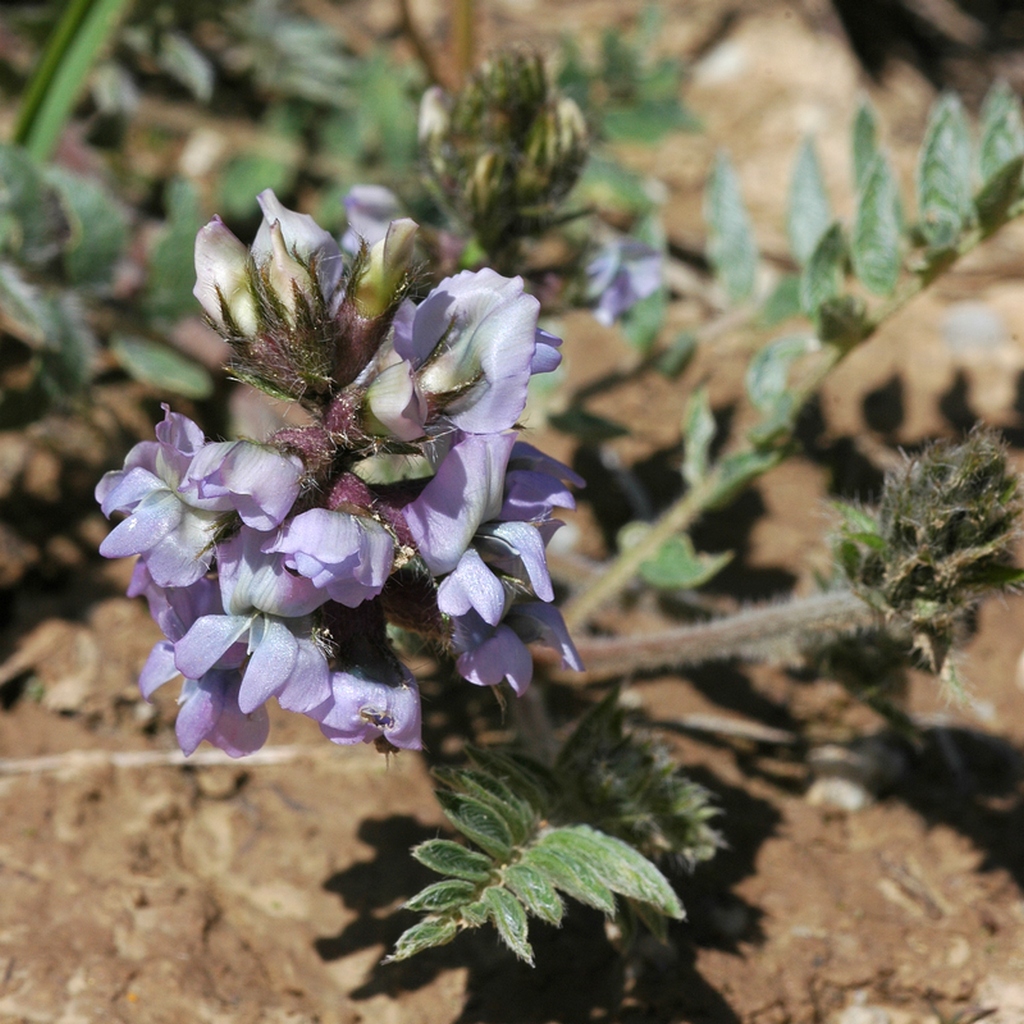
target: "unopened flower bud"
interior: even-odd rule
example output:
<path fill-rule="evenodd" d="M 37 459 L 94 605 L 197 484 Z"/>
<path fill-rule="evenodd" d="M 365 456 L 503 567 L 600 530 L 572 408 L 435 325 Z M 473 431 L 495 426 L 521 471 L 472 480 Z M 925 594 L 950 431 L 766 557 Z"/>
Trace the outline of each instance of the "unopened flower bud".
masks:
<path fill-rule="evenodd" d="M 450 129 L 450 116 L 448 104 L 444 91 L 437 85 L 426 90 L 422 98 L 419 111 L 418 130 L 419 144 L 429 151 L 435 147 Z"/>
<path fill-rule="evenodd" d="M 393 306 L 406 276 L 413 256 L 417 224 L 408 217 L 391 222 L 384 237 L 371 246 L 368 258 L 355 291 L 355 301 L 361 315 L 369 318 L 378 316 Z"/>
<path fill-rule="evenodd" d="M 194 258 L 197 279 L 193 293 L 213 323 L 222 331 L 251 337 L 258 328 L 257 306 L 251 287 L 249 258 L 247 249 L 216 215 L 197 235 Z"/>

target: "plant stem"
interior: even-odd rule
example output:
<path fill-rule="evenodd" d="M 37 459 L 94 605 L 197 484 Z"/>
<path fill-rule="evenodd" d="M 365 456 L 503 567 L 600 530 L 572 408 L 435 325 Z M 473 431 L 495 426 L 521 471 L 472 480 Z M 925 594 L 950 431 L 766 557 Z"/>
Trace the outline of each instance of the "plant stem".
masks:
<path fill-rule="evenodd" d="M 585 666 L 585 674 L 572 676 L 572 681 L 590 682 L 639 671 L 698 664 L 714 660 L 745 656 L 756 651 L 783 645 L 794 636 L 826 632 L 849 633 L 878 623 L 878 613 L 852 592 L 840 591 L 791 600 L 785 603 L 754 607 L 724 618 L 637 636 L 580 638 L 576 645 Z"/>
<path fill-rule="evenodd" d="M 687 529 L 706 511 L 721 500 L 722 491 L 727 483 L 720 459 L 701 481 L 685 493 L 663 513 L 637 543 L 619 553 L 592 584 L 568 601 L 563 610 L 566 623 L 570 631 L 579 630 L 605 604 L 617 596 L 630 585 L 642 563 L 653 559 L 670 538 Z M 824 343 L 817 361 L 803 382 L 794 389 L 797 408 L 802 407 L 821 386 L 828 375 L 847 354 L 873 336 L 882 323 L 904 307 L 937 277 L 992 234 L 995 229 L 985 231 L 976 227 L 964 234 L 955 249 L 922 268 L 864 324 L 864 335 L 854 344 Z M 1024 212 L 1024 200 L 1019 200 L 1008 209 L 1003 223 Z M 755 454 L 763 450 L 748 440 L 731 454 Z"/>
<path fill-rule="evenodd" d="M 475 0 L 454 0 L 453 23 L 453 44 L 457 83 L 461 88 L 473 70 L 476 56 L 475 21 Z"/>
<path fill-rule="evenodd" d="M 411 44 L 432 83 L 451 89 L 456 84 L 451 80 L 451 76 L 444 73 L 437 55 L 419 30 L 412 16 L 410 5 L 410 0 L 398 0 L 399 11 L 401 20 L 401 28 Z"/>

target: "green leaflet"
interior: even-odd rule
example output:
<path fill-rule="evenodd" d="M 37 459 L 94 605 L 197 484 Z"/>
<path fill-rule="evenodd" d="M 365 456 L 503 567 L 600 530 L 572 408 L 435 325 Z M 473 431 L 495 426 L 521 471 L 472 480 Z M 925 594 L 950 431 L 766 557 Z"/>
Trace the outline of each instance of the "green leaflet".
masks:
<path fill-rule="evenodd" d="M 564 911 L 564 904 L 554 887 L 547 879 L 542 872 L 528 865 L 521 863 L 509 866 L 504 873 L 505 883 L 531 913 L 552 924 L 560 924 Z"/>
<path fill-rule="evenodd" d="M 693 589 L 701 586 L 719 573 L 733 558 L 733 552 L 710 554 L 696 552 L 689 535 L 683 534 L 669 539 L 662 547 L 655 558 L 640 565 L 640 576 L 649 584 L 660 589 Z"/>
<path fill-rule="evenodd" d="M 486 882 L 492 873 L 492 860 L 484 855 L 470 850 L 460 844 L 450 840 L 434 839 L 422 843 L 413 848 L 412 855 L 418 861 L 438 873 L 473 882 Z"/>
<path fill-rule="evenodd" d="M 736 173 L 725 153 L 719 153 L 706 188 L 704 208 L 708 231 L 708 257 L 715 269 L 730 299 L 736 304 L 749 298 L 753 293 L 758 262 L 758 252 L 749 217 L 742 198 Z"/>
<path fill-rule="evenodd" d="M 983 187 L 988 185 L 1010 162 L 1024 153 L 1024 123 L 1022 117 L 1020 100 L 1005 81 L 997 81 L 989 91 L 982 106 L 978 163 Z"/>
<path fill-rule="evenodd" d="M 972 214 L 972 158 L 970 137 L 966 118 L 961 101 L 954 94 L 944 94 L 932 108 L 918 163 L 917 184 L 919 228 L 929 246 L 934 249 L 951 248 Z"/>
<path fill-rule="evenodd" d="M 801 305 L 806 315 L 813 317 L 824 302 L 838 295 L 845 275 L 846 257 L 847 250 L 842 228 L 839 222 L 834 222 L 820 238 L 801 275 L 799 289 Z"/>
<path fill-rule="evenodd" d="M 650 904 L 669 917 L 680 919 L 684 916 L 683 909 L 674 891 L 659 870 L 647 859 L 623 841 L 595 830 L 585 825 L 555 829 L 546 834 L 535 846 L 531 852 L 552 851 L 578 870 L 584 867 L 595 875 L 609 890 L 626 897 Z"/>
<path fill-rule="evenodd" d="M 490 887 L 485 891 L 482 901 L 488 910 L 488 916 L 497 929 L 503 940 L 517 957 L 533 965 L 533 951 L 527 939 L 528 931 L 527 914 L 520 902 L 508 891 L 495 887 Z"/>
<path fill-rule="evenodd" d="M 716 424 L 710 406 L 710 402 L 706 387 L 698 387 L 691 395 L 687 403 L 683 424 L 684 458 L 682 469 L 683 478 L 692 487 L 703 479 L 708 471 L 710 447 L 716 432 Z"/>
<path fill-rule="evenodd" d="M 818 242 L 833 220 L 831 209 L 818 156 L 812 138 L 806 138 L 801 146 L 790 184 L 788 205 L 787 228 L 791 251 L 799 264 L 803 265 L 810 258 Z"/>
<path fill-rule="evenodd" d="M 898 280 L 901 267 L 902 211 L 897 183 L 883 154 L 878 153 L 867 170 L 858 197 L 851 239 L 851 258 L 855 274 L 872 293 L 886 296 L 892 294 Z"/>
<path fill-rule="evenodd" d="M 450 943 L 459 930 L 455 920 L 448 918 L 428 918 L 410 927 L 398 939 L 393 951 L 383 962 L 388 963 L 404 960 L 426 949 Z"/>
<path fill-rule="evenodd" d="M 406 909 L 427 913 L 440 913 L 456 909 L 473 900 L 478 893 L 478 886 L 471 882 L 460 880 L 444 880 L 429 885 L 403 904 Z"/>
<path fill-rule="evenodd" d="M 509 828 L 501 816 L 489 806 L 477 799 L 461 794 L 440 790 L 435 794 L 446 816 L 455 828 L 497 860 L 504 862 L 511 858 L 513 841 Z"/>
<path fill-rule="evenodd" d="M 877 120 L 869 102 L 865 97 L 859 106 L 852 125 L 851 142 L 853 165 L 853 180 L 858 191 L 862 188 L 874 159 L 878 152 L 877 137 Z"/>

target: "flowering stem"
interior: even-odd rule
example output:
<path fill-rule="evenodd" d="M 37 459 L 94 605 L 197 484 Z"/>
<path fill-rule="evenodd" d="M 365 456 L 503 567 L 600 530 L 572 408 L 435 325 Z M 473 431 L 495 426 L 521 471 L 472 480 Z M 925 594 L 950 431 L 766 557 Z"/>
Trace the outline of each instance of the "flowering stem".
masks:
<path fill-rule="evenodd" d="M 852 592 L 841 591 L 794 599 L 785 603 L 754 607 L 724 618 L 637 636 L 580 638 L 576 646 L 587 670 L 583 676 L 573 675 L 573 681 L 590 682 L 632 672 L 699 664 L 713 660 L 747 655 L 751 652 L 780 647 L 793 637 L 810 633 L 834 632 L 849 633 L 877 623 L 878 613 Z"/>
<path fill-rule="evenodd" d="M 564 619 L 570 631 L 579 630 L 604 605 L 628 587 L 644 562 L 652 560 L 669 539 L 686 530 L 707 510 L 720 501 L 723 487 L 726 483 L 723 461 L 719 461 L 709 469 L 705 477 L 673 503 L 650 528 L 637 543 L 620 552 L 593 583 L 568 601 L 564 608 Z M 921 269 L 887 302 L 872 316 L 864 319 L 862 336 L 853 344 L 823 343 L 818 359 L 805 378 L 794 390 L 797 408 L 801 408 L 820 387 L 833 368 L 851 351 L 872 337 L 883 323 L 901 309 L 934 280 L 993 233 L 994 229 L 974 228 L 964 234 L 955 248 Z M 1002 224 L 1024 212 L 1024 199 L 1010 206 Z M 760 449 L 748 441 L 733 454 L 756 454 Z"/>

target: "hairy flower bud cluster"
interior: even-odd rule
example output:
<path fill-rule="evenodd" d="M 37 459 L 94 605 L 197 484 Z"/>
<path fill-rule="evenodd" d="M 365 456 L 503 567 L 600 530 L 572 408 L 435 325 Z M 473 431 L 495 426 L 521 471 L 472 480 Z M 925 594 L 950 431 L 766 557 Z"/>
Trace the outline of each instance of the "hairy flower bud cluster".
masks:
<path fill-rule="evenodd" d="M 436 87 L 426 92 L 420 108 L 419 137 L 429 170 L 444 201 L 471 231 L 486 252 L 497 253 L 512 240 L 540 233 L 551 222 L 556 206 L 575 184 L 586 157 L 588 142 L 586 124 L 577 104 L 554 88 L 541 60 L 536 54 L 503 53 L 484 65 L 459 93 L 451 97 Z"/>
<path fill-rule="evenodd" d="M 351 228 L 364 231 L 352 260 L 311 218 L 287 210 L 268 191 L 259 197 L 265 220 L 248 250 L 216 218 L 198 233 L 196 298 L 234 349 L 236 371 L 266 391 L 302 402 L 315 421 L 308 427 L 285 429 L 265 443 L 208 441 L 194 422 L 166 408 L 154 440 L 134 446 L 121 470 L 106 474 L 95 492 L 105 514 L 125 515 L 100 547 L 106 557 L 138 556 L 129 594 L 145 596 L 166 638 L 155 647 L 139 679 L 144 697 L 178 675 L 184 676 L 176 734 L 186 754 L 206 739 L 236 757 L 257 749 L 267 737 L 267 700 L 314 719 L 334 743 L 375 742 L 383 749 L 421 747 L 417 682 L 390 646 L 388 623 L 413 630 L 451 650 L 463 677 L 482 686 L 507 682 L 520 694 L 531 682 L 532 659 L 526 645 L 537 640 L 558 652 L 564 667 L 581 667 L 554 600 L 544 549 L 558 525 L 553 509 L 574 506 L 568 486 L 583 484 L 569 469 L 517 438 L 530 376 L 558 366 L 560 340 L 537 328 L 538 302 L 524 292 L 522 281 L 484 270 L 448 277 L 417 305 L 406 295 L 416 227 L 412 221 L 353 216 Z"/>
<path fill-rule="evenodd" d="M 955 638 L 956 628 L 981 595 L 994 589 L 1020 586 L 1024 573 L 1012 565 L 1012 550 L 1020 531 L 1020 519 L 1024 506 L 1019 480 L 1008 465 L 1005 445 L 993 431 L 976 429 L 961 443 L 935 442 L 887 477 L 879 506 L 874 514 L 855 508 L 843 508 L 845 522 L 837 542 L 837 558 L 856 592 L 890 621 L 906 625 L 933 669 L 938 672 Z"/>

